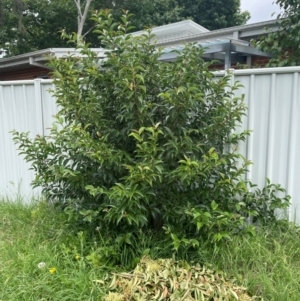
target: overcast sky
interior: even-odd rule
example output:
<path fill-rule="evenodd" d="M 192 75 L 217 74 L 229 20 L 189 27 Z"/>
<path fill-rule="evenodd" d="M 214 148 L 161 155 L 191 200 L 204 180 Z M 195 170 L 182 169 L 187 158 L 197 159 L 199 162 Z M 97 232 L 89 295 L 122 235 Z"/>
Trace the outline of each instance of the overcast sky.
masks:
<path fill-rule="evenodd" d="M 241 9 L 242 11 L 247 10 L 249 11 L 251 15 L 251 19 L 247 22 L 248 24 L 253 23 L 267 21 L 276 18 L 277 15 L 280 11 L 279 6 L 275 4 L 272 4 L 274 0 L 241 0 Z M 277 13 L 272 16 L 271 16 L 273 12 Z"/>

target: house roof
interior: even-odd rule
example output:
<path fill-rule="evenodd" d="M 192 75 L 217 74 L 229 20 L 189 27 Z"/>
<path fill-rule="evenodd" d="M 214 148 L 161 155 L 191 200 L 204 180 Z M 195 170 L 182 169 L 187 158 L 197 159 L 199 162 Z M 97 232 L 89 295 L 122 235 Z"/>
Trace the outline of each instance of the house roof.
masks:
<path fill-rule="evenodd" d="M 48 56 L 52 55 L 58 58 L 66 57 L 68 55 L 82 56 L 79 49 L 71 48 L 49 48 L 47 49 L 41 50 L 24 54 L 11 57 L 7 58 L 0 59 L 0 71 L 8 69 L 11 70 L 16 69 L 25 68 L 29 66 L 37 66 L 45 68 L 47 67 L 45 65 L 48 60 Z M 92 48 L 93 51 L 97 53 L 98 57 L 105 57 L 104 52 L 106 51 L 102 48 Z"/>
<path fill-rule="evenodd" d="M 245 40 L 250 41 L 251 39 L 259 37 L 261 35 L 265 34 L 265 30 L 267 27 L 271 31 L 278 31 L 278 26 L 275 19 L 268 21 L 250 24 L 237 26 L 221 29 L 211 31 L 195 32 L 190 31 L 190 34 L 183 36 L 176 36 L 176 27 L 174 27 L 173 34 L 162 36 L 165 38 L 156 38 L 157 42 L 157 46 L 167 46 L 185 43 L 190 42 L 196 42 L 214 39 L 221 38 L 231 38 Z M 144 31 L 140 31 L 134 34 L 139 35 L 146 32 Z M 168 25 L 170 30 L 173 24 Z M 155 27 L 151 32 L 155 33 Z M 177 22 L 176 24 L 181 22 Z"/>
<path fill-rule="evenodd" d="M 250 46 L 249 41 L 265 33 L 266 26 L 272 31 L 279 30 L 275 20 L 245 25 L 210 31 L 194 22 L 190 20 L 187 20 L 153 28 L 152 32 L 156 35 L 155 39 L 158 46 L 166 47 L 164 56 L 166 60 L 175 55 L 171 54 L 172 47 L 179 47 L 185 43 L 190 42 L 196 42 L 203 47 L 205 47 L 205 57 L 209 59 L 216 59 L 225 60 L 225 53 L 230 53 L 235 60 L 239 61 L 240 56 L 255 55 L 266 56 L 270 57 L 271 55 L 260 51 Z M 0 59 L 0 72 L 4 72 L 7 70 L 11 70 L 27 68 L 31 66 L 37 66 L 47 68 L 45 65 L 48 60 L 47 56 L 52 55 L 59 58 L 70 55 L 82 56 L 79 49 L 72 48 L 50 48 L 12 57 Z M 99 58 L 104 58 L 106 49 L 101 48 L 92 48 Z M 138 36 L 146 32 L 144 31 L 139 31 L 131 34 L 134 36 Z"/>
<path fill-rule="evenodd" d="M 229 39 L 219 39 L 206 42 L 199 42 L 195 44 L 203 48 L 203 53 L 202 58 L 209 60 L 216 60 L 224 64 L 225 69 L 231 68 L 231 64 L 241 63 L 245 65 L 248 56 L 253 56 L 272 57 L 272 54 L 261 51 L 251 46 L 250 42 L 245 41 L 241 40 Z M 181 43 L 181 45 L 165 47 L 162 55 L 160 60 L 169 61 L 173 61 L 177 59 L 178 54 L 184 47 Z"/>
<path fill-rule="evenodd" d="M 184 38 L 202 34 L 210 32 L 209 30 L 205 28 L 191 20 L 187 20 L 183 21 L 177 22 L 170 24 L 156 27 L 152 29 L 152 33 L 155 34 L 155 40 L 158 42 L 162 42 L 171 38 L 176 39 Z M 145 33 L 144 29 L 143 31 L 139 31 L 132 33 L 131 34 L 131 35 L 136 36 L 138 36 L 144 33 Z"/>

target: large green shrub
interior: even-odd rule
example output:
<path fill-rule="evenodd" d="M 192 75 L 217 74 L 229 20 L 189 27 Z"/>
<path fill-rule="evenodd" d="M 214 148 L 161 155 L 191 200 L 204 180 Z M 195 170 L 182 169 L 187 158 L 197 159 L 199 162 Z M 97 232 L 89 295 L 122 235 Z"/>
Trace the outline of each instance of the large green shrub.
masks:
<path fill-rule="evenodd" d="M 107 51 L 105 60 L 98 60 L 95 53 L 86 45 L 81 47 L 83 58 L 52 59 L 53 77 L 56 88 L 53 93 L 60 108 L 49 136 L 30 140 L 26 133 L 14 133 L 14 139 L 36 173 L 33 185 L 42 187 L 48 199 L 60 204 L 72 217 L 82 221 L 94 222 L 99 226 L 126 232 L 144 228 L 163 229 L 171 235 L 176 248 L 185 244 L 197 245 L 200 236 L 217 241 L 245 228 L 244 218 L 249 215 L 264 216 L 262 209 L 268 211 L 269 203 L 276 199 L 278 207 L 287 206 L 288 198 L 281 200 L 274 194 L 263 194 L 263 205 L 254 203 L 258 196 L 249 192 L 248 182 L 243 179 L 248 163 L 236 152 L 238 143 L 246 138 L 247 132 L 233 134 L 246 110 L 243 98 L 233 95 L 239 84 L 230 85 L 230 75 L 216 79 L 209 69 L 210 65 L 201 58 L 203 51 L 198 45 L 190 44 L 182 48 L 175 63 L 163 62 L 159 59 L 165 50 L 156 48 L 152 42 L 153 36 L 150 32 L 140 37 L 127 36 L 128 16 L 124 15 L 121 24 L 115 24 L 110 15 L 100 13 L 93 18 L 97 21 L 96 31 Z M 274 217 L 272 206 L 270 217 Z"/>

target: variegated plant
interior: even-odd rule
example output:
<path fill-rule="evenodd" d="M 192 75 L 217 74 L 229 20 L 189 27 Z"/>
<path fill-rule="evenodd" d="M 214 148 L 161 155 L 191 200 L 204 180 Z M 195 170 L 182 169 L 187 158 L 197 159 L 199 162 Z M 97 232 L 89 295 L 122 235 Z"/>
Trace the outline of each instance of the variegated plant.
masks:
<path fill-rule="evenodd" d="M 104 298 L 105 301 L 142 301 L 149 300 L 190 301 L 194 300 L 227 301 L 236 301 L 234 300 L 247 301 L 262 300 L 262 298 L 249 295 L 245 287 L 239 286 L 235 283 L 235 279 L 226 279 L 222 272 L 218 272 L 197 264 L 192 266 L 184 261 L 176 261 L 172 259 L 165 259 L 153 260 L 148 257 L 143 257 L 140 262 L 132 273 L 125 273 L 115 274 L 109 287 L 110 291 Z"/>

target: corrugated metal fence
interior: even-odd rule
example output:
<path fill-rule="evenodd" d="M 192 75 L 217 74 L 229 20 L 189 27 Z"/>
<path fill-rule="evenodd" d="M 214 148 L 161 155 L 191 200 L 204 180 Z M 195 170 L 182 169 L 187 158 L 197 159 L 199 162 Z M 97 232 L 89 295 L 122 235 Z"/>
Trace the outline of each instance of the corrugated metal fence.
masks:
<path fill-rule="evenodd" d="M 240 152 L 248 159 L 255 163 L 249 169 L 247 178 L 260 187 L 264 187 L 267 176 L 274 183 L 280 183 L 292 197 L 292 204 L 289 211 L 289 218 L 300 223 L 300 156 L 296 155 L 300 147 L 300 75 L 300 67 L 235 70 L 232 77 L 232 81 L 240 81 L 243 86 L 237 91 L 236 95 L 245 94 L 245 101 L 249 109 L 248 114 L 243 120 L 243 128 L 252 130 L 253 132 L 246 142 L 240 146 Z M 18 154 L 9 131 L 15 129 L 19 131 L 30 131 L 32 136 L 45 133 L 45 129 L 51 125 L 53 116 L 57 110 L 54 100 L 48 92 L 52 85 L 51 80 L 35 80 L 33 81 L 24 81 L 4 82 L 0 83 L 0 137 L 1 141 L 0 154 L 0 193 L 11 195 L 19 187 L 20 194 L 27 195 L 33 192 L 29 185 L 33 177 L 33 173 L 28 171 L 29 166 Z M 224 72 L 218 72 L 215 76 L 223 76 Z"/>
<path fill-rule="evenodd" d="M 31 138 L 38 134 L 43 135 L 52 122 L 52 117 L 57 111 L 57 107 L 53 98 L 48 91 L 52 86 L 52 80 L 27 80 L 25 81 L 14 81 L 0 82 L 0 139 L 1 143 L 0 150 L 0 195 L 7 195 L 13 197 L 18 193 L 23 196 L 30 197 L 33 191 L 30 184 L 34 177 L 33 171 L 29 171 L 30 165 L 25 162 L 22 156 L 19 156 L 15 146 L 12 140 L 12 135 L 10 131 L 15 130 L 22 132 L 30 132 Z"/>
<path fill-rule="evenodd" d="M 275 68 L 265 69 L 239 70 L 234 72 L 233 80 L 239 81 L 243 86 L 235 95 L 245 94 L 245 101 L 248 107 L 248 112 L 243 121 L 243 128 L 248 129 L 253 131 L 245 143 L 240 145 L 240 151 L 245 157 L 253 162 L 246 177 L 262 188 L 266 182 L 266 178 L 270 179 L 272 183 L 278 183 L 282 185 L 292 197 L 292 204 L 288 212 L 290 220 L 300 222 L 300 156 L 297 156 L 297 151 L 300 150 L 300 75 L 300 67 L 290 67 L 288 68 Z"/>

